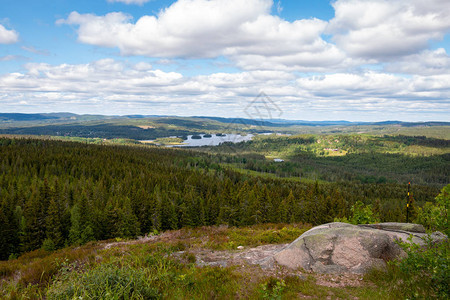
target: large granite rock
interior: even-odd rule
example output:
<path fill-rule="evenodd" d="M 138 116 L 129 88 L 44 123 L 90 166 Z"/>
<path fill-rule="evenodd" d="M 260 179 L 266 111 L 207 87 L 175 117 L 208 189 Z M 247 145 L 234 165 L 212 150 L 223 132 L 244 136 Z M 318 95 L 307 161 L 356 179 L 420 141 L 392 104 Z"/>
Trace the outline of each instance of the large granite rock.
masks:
<path fill-rule="evenodd" d="M 407 242 L 408 236 L 413 235 L 412 243 L 424 245 L 423 237 L 427 235 L 422 225 L 405 223 L 385 223 L 365 225 L 355 225 L 344 223 L 336 222 L 322 225 L 313 228 L 306 232 L 285 248 L 274 255 L 275 261 L 282 265 L 295 269 L 300 267 L 304 269 L 320 273 L 364 273 L 373 267 L 382 267 L 386 266 L 386 261 L 406 256 L 406 254 L 396 242 L 397 238 Z M 437 232 L 431 235 L 434 241 L 441 241 L 447 238 L 444 234 Z"/>

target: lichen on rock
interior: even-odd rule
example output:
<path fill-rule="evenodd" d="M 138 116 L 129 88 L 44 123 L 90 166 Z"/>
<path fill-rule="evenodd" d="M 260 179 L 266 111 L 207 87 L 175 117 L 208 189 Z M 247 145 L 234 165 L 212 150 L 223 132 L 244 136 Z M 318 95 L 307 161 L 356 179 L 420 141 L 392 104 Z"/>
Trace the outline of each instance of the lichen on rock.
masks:
<path fill-rule="evenodd" d="M 375 267 L 380 268 L 384 267 L 387 261 L 403 257 L 407 255 L 397 243 L 399 239 L 406 241 L 412 234 L 412 242 L 420 245 L 424 245 L 423 237 L 427 236 L 422 225 L 403 223 L 385 223 L 365 225 L 354 225 L 345 223 L 335 222 L 317 226 L 306 232 L 285 248 L 274 255 L 275 261 L 279 264 L 293 269 L 302 268 L 306 270 L 321 273 L 349 273 L 362 274 Z M 435 241 L 440 241 L 448 238 L 443 233 L 435 233 L 430 236 Z"/>

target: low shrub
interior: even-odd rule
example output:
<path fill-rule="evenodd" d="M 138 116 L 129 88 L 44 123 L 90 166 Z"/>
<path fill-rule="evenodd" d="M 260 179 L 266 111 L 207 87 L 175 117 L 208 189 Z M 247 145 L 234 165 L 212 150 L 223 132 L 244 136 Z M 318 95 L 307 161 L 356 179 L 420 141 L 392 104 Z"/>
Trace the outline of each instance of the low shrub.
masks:
<path fill-rule="evenodd" d="M 283 279 L 279 280 L 277 278 L 271 277 L 264 283 L 260 285 L 260 291 L 259 289 L 260 299 L 281 300 L 282 298 L 283 290 L 285 289 L 286 285 Z"/>
<path fill-rule="evenodd" d="M 360 201 L 357 201 L 351 208 L 352 215 L 348 220 L 347 217 L 340 218 L 336 218 L 335 217 L 334 222 L 341 222 L 353 224 L 355 225 L 360 224 L 367 224 L 376 223 L 380 222 L 379 217 L 374 212 L 372 208 L 372 205 L 364 205 L 364 203 Z"/>
<path fill-rule="evenodd" d="M 450 270 L 449 266 L 450 258 L 449 253 L 450 245 L 448 240 L 440 243 L 434 244 L 431 237 L 425 238 L 426 245 L 422 247 L 411 242 L 412 238 L 407 242 L 400 241 L 399 244 L 407 254 L 406 258 L 388 263 L 387 271 L 375 270 L 367 277 L 380 285 L 380 289 L 387 289 L 389 294 L 394 298 L 413 299 L 449 299 L 450 295 L 450 290 L 449 286 L 450 280 Z"/>
<path fill-rule="evenodd" d="M 413 243 L 400 242 L 400 244 L 407 254 L 407 258 L 403 260 L 395 262 L 403 276 L 405 284 L 407 288 L 405 292 L 409 298 L 419 298 L 433 296 L 437 298 L 448 299 L 450 295 L 450 271 L 449 264 L 450 260 L 449 253 L 450 245 L 448 241 L 436 244 L 433 244 L 431 237 L 425 237 L 426 247 L 423 248 Z"/>
<path fill-rule="evenodd" d="M 27 284 L 43 285 L 47 284 L 50 280 L 58 271 L 58 266 L 54 262 L 54 257 L 46 257 L 42 259 L 34 262 L 25 268 L 21 270 L 21 275 L 19 283 L 25 286 L 29 285 Z"/>
<path fill-rule="evenodd" d="M 1 261 L 0 264 L 0 278 L 12 275 L 14 271 L 13 267 L 11 265 L 8 261 Z"/>
<path fill-rule="evenodd" d="M 439 195 L 435 199 L 435 204 L 428 202 L 421 208 L 418 208 L 417 217 L 415 222 L 424 225 L 429 231 L 434 231 L 438 230 L 444 232 L 448 236 L 450 235 L 450 231 L 449 220 L 448 212 L 450 208 L 450 184 L 444 187 L 443 187 Z"/>
<path fill-rule="evenodd" d="M 56 250 L 56 246 L 52 239 L 47 238 L 47 239 L 44 240 L 42 246 L 43 249 L 49 252 Z"/>

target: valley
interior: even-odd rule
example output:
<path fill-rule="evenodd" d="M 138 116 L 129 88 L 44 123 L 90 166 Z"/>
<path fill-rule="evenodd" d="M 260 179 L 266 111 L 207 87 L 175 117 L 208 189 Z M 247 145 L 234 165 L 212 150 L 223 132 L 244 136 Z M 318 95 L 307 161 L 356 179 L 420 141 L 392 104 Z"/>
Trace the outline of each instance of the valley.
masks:
<path fill-rule="evenodd" d="M 235 252 L 238 246 L 256 247 L 262 244 L 277 250 L 282 243 L 288 243 L 313 226 L 336 221 L 353 222 L 368 211 L 370 222 L 405 222 L 408 182 L 412 183 L 411 219 L 424 224 L 430 229 L 448 230 L 448 225 L 437 225 L 427 215 L 440 207 L 437 196 L 450 181 L 450 145 L 448 126 L 360 125 L 296 127 L 297 125 L 241 127 L 237 124 L 193 118 L 156 117 L 140 119 L 96 120 L 96 126 L 89 120 L 74 124 L 36 124 L 36 120 L 4 123 L 0 140 L 0 220 L 0 258 L 6 262 L 0 262 L 0 296 L 13 298 L 14 293 L 37 299 L 46 294 L 51 300 L 80 294 L 70 290 L 69 286 L 113 274 L 132 278 L 139 287 L 141 295 L 153 295 L 157 298 L 170 298 L 179 295 L 203 295 L 206 289 L 221 299 L 236 292 L 244 298 L 259 298 L 262 293 L 290 295 L 318 295 L 368 299 L 396 297 L 402 291 L 381 289 L 382 280 L 368 276 L 349 279 L 291 272 L 278 269 L 261 273 L 247 291 L 237 281 L 250 279 L 259 267 L 251 266 L 241 269 L 233 265 L 217 266 L 206 261 L 224 261 L 240 255 Z M 222 140 L 220 144 L 180 146 L 188 135 L 190 141 Z M 215 277 L 220 275 L 227 286 L 222 290 L 215 290 Z M 141 281 L 146 272 L 156 272 L 158 277 L 151 281 Z M 349 280 L 350 284 L 333 286 L 329 280 Z M 173 294 L 163 292 L 171 283 L 177 286 Z M 195 280 L 187 285 L 180 279 L 195 276 Z M 234 137 L 252 138 L 241 142 Z M 141 141 L 143 137 L 152 139 L 151 143 Z M 161 263 L 170 269 L 158 269 Z M 149 264 L 140 260 L 156 260 Z"/>

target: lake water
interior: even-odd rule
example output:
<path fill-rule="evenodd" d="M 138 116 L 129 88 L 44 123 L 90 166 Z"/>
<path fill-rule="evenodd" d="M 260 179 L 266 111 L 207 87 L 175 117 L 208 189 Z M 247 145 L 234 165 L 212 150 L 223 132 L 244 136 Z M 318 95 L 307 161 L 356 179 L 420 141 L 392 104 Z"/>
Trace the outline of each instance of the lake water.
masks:
<path fill-rule="evenodd" d="M 225 142 L 239 143 L 239 142 L 251 140 L 254 136 L 253 134 L 248 134 L 244 136 L 239 134 L 227 134 L 223 136 L 217 136 L 214 134 L 210 137 L 205 137 L 201 133 L 201 139 L 192 139 L 192 135 L 188 135 L 186 140 L 184 140 L 183 144 L 177 145 L 171 145 L 167 147 L 189 147 L 212 146 L 216 146 Z"/>

